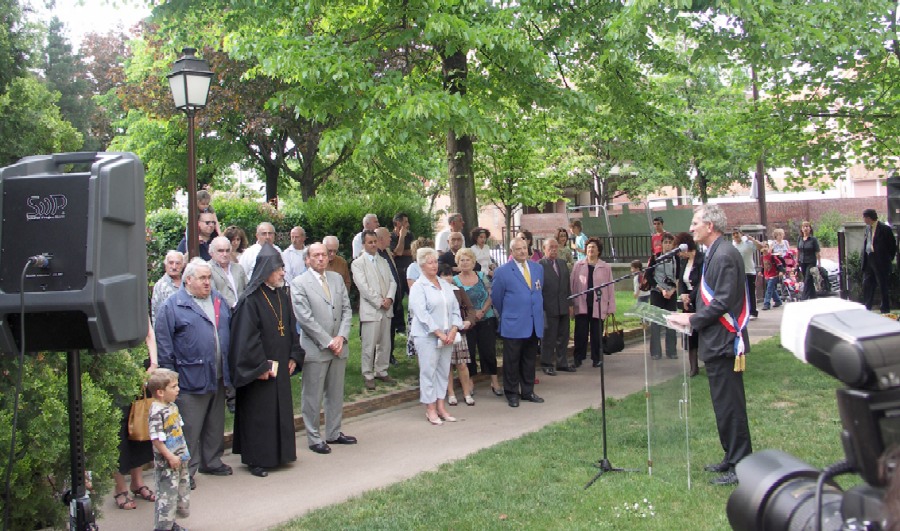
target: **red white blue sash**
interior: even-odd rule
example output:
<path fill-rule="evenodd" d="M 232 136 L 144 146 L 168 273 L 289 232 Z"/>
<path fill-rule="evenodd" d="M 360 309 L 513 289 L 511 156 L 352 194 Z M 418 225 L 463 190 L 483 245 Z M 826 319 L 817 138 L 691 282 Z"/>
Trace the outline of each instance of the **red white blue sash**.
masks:
<path fill-rule="evenodd" d="M 746 282 L 744 286 L 745 295 L 740 314 L 736 316 L 733 313 L 729 312 L 719 318 L 720 323 L 730 332 L 736 334 L 734 345 L 734 352 L 736 357 L 743 357 L 745 352 L 745 346 L 742 332 L 748 325 L 750 316 L 749 299 Z M 712 289 L 706 281 L 705 277 L 706 265 L 709 261 L 705 261 L 701 278 L 700 295 L 706 306 L 709 306 L 713 300 L 715 295 Z M 739 365 L 736 361 L 736 367 Z"/>

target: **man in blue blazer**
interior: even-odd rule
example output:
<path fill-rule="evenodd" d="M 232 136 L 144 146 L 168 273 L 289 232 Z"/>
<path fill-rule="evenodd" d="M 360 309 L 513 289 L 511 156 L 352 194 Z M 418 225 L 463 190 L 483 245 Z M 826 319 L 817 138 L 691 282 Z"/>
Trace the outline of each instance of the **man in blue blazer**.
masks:
<path fill-rule="evenodd" d="M 536 403 L 543 403 L 544 399 L 533 393 L 538 345 L 544 329 L 542 286 L 544 280 L 542 267 L 528 260 L 527 242 L 517 237 L 510 243 L 510 251 L 513 259 L 495 270 L 491 296 L 494 305 L 500 314 L 500 334 L 503 339 L 503 381 L 505 394 L 510 407 L 518 407 L 520 399 Z"/>

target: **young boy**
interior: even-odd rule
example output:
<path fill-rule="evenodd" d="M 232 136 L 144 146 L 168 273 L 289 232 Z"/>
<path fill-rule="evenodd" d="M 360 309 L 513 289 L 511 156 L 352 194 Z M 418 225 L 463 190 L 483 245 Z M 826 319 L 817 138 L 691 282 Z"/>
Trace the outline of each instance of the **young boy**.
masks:
<path fill-rule="evenodd" d="M 630 267 L 631 272 L 634 276 L 632 277 L 633 281 L 633 290 L 634 296 L 639 303 L 649 303 L 650 295 L 650 291 L 641 287 L 644 274 L 643 273 L 643 263 L 639 260 L 635 260 L 631 262 Z"/>
<path fill-rule="evenodd" d="M 184 518 L 189 516 L 190 495 L 188 465 L 190 457 L 183 431 L 183 422 L 175 401 L 179 394 L 178 373 L 168 369 L 159 368 L 154 371 L 148 382 L 148 389 L 155 400 L 151 406 L 149 421 L 149 430 L 153 448 L 157 496 L 155 508 L 155 530 L 186 531 L 175 522 L 175 515 Z"/>

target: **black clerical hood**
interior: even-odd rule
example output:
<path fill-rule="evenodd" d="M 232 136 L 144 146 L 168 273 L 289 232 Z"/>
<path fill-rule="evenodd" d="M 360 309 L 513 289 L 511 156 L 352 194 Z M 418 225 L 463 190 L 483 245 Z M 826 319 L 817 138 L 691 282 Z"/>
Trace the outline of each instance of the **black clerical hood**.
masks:
<path fill-rule="evenodd" d="M 284 267 L 284 263 L 280 252 L 269 243 L 263 244 L 257 256 L 252 276 L 248 284 L 241 297 L 241 299 L 245 298 L 254 292 L 263 285 L 270 275 L 279 268 Z"/>

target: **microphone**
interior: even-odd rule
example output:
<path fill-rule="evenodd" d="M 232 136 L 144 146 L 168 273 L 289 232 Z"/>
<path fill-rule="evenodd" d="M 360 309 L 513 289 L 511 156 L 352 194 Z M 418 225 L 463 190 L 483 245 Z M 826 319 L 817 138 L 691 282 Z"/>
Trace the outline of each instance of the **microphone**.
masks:
<path fill-rule="evenodd" d="M 669 251 L 661 254 L 656 257 L 657 262 L 665 260 L 674 257 L 677 253 L 682 252 L 686 252 L 688 249 L 688 245 L 683 243 Z"/>
<path fill-rule="evenodd" d="M 33 256 L 28 258 L 28 263 L 34 266 L 45 269 L 49 267 L 52 256 L 50 253 L 41 253 L 43 254 Z"/>

